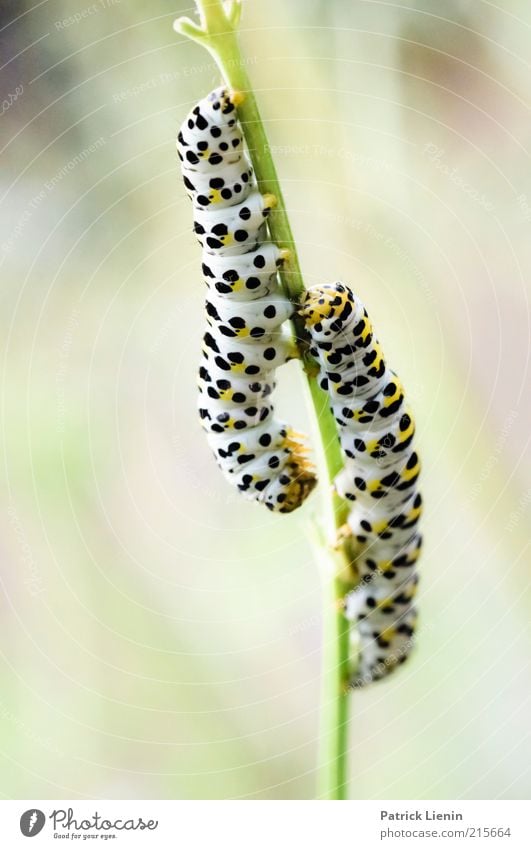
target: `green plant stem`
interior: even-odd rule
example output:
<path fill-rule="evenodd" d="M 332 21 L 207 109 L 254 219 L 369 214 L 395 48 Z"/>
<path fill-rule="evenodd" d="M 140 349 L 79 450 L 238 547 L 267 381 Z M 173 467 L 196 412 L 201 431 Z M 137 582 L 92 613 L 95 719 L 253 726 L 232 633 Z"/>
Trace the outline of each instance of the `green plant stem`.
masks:
<path fill-rule="evenodd" d="M 330 409 L 328 396 L 318 386 L 315 365 L 308 356 L 300 329 L 295 321 L 294 332 L 301 359 L 304 365 L 308 389 L 320 438 L 316 453 L 321 486 L 323 515 L 326 519 L 326 540 L 321 537 L 318 551 L 325 583 L 322 717 L 320 739 L 320 797 L 330 799 L 343 799 L 347 797 L 347 741 L 348 719 L 349 625 L 342 612 L 342 601 L 346 593 L 353 585 L 350 568 L 351 555 L 346 546 L 336 547 L 337 531 L 345 523 L 349 506 L 332 491 L 332 480 L 344 465 L 335 421 Z M 238 107 L 238 113 L 260 191 L 274 194 L 278 203 L 267 220 L 271 238 L 280 248 L 289 250 L 290 258 L 279 274 L 284 293 L 295 303 L 299 303 L 305 289 L 293 236 L 275 166 L 252 87 L 240 49 L 236 30 L 240 6 L 238 1 L 224 7 L 222 0 L 195 0 L 201 21 L 201 28 L 188 19 L 179 19 L 174 25 L 176 30 L 202 45 L 214 58 L 228 87 L 243 94 L 245 99 Z"/>
<path fill-rule="evenodd" d="M 325 593 L 325 606 L 332 607 L 332 612 L 324 614 L 324 635 L 325 661 L 323 665 L 321 736 L 321 766 L 319 780 L 319 793 L 324 799 L 348 799 L 348 742 L 349 696 L 348 686 L 350 631 L 349 623 L 343 614 L 343 610 L 338 601 L 343 598 L 346 591 L 344 582 L 337 578 L 330 580 L 330 589 L 327 598 Z"/>

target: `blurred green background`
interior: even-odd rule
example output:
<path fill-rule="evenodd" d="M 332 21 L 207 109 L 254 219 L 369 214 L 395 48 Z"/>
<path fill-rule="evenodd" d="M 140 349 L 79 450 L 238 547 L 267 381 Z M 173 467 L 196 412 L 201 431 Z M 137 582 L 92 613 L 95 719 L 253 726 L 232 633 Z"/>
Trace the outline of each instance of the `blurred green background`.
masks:
<path fill-rule="evenodd" d="M 174 146 L 175 131 L 190 107 L 219 81 L 210 56 L 171 31 L 173 17 L 193 9 L 156 0 L 146 5 L 125 0 L 5 2 L 0 7 L 2 72 L 1 173 L 1 584 L 0 793 L 14 798 L 310 798 L 314 795 L 320 667 L 321 589 L 304 522 L 319 505 L 315 495 L 301 513 L 278 518 L 239 499 L 219 475 L 196 420 L 195 381 L 203 320 L 199 249 L 190 231 L 191 207 L 183 192 Z M 524 0 L 503 3 L 354 0 L 246 0 L 241 38 L 285 192 L 307 284 L 342 278 L 365 300 L 392 365 L 400 372 L 417 413 L 426 509 L 419 646 L 413 659 L 387 682 L 354 695 L 350 724 L 352 798 L 524 798 L 530 794 L 529 698 L 530 340 L 531 124 L 529 118 L 531 10 Z M 297 366 L 290 364 L 282 373 L 277 408 L 301 430 L 309 428 Z"/>

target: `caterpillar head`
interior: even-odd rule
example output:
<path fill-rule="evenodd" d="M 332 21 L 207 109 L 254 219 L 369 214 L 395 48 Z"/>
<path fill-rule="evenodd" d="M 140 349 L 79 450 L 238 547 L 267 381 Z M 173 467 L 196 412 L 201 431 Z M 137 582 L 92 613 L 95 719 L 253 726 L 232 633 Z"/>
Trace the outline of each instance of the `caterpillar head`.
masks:
<path fill-rule="evenodd" d="M 280 475 L 267 488 L 265 503 L 269 510 L 283 513 L 289 513 L 298 508 L 310 494 L 317 483 L 315 468 L 307 456 L 309 450 L 306 443 L 306 436 L 296 432 L 289 427 L 285 430 L 282 442 L 283 448 L 289 452 L 289 460 L 284 466 Z"/>
<path fill-rule="evenodd" d="M 345 321 L 353 314 L 355 302 L 352 291 L 341 282 L 313 287 L 306 292 L 300 308 L 300 313 L 306 325 L 318 332 L 324 329 L 337 332 Z"/>
<path fill-rule="evenodd" d="M 283 469 L 281 474 L 268 491 L 266 505 L 270 510 L 282 513 L 290 513 L 301 505 L 313 490 L 317 482 L 313 466 L 305 456 L 293 453 L 290 460 Z"/>

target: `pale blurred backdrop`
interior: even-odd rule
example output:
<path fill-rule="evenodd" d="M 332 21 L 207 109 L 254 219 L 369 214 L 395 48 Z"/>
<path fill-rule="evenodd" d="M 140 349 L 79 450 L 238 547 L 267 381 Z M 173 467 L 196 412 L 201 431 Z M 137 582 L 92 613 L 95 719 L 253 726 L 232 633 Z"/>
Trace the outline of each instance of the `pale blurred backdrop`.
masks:
<path fill-rule="evenodd" d="M 174 148 L 176 129 L 191 106 L 219 82 L 209 55 L 171 31 L 174 16 L 192 13 L 191 4 L 124 0 L 3 0 L 0 10 L 2 80 L 1 157 L 1 582 L 0 794 L 17 798 L 311 798 L 315 792 L 321 629 L 321 589 L 304 522 L 319 505 L 316 495 L 300 513 L 278 518 L 238 498 L 218 473 L 195 417 L 195 383 L 203 316 L 200 259 Z M 284 189 L 307 284 L 343 278 L 365 299 L 393 367 L 401 373 L 417 413 L 426 506 L 419 645 L 413 659 L 390 680 L 354 695 L 350 725 L 352 798 L 524 798 L 529 795 L 529 526 L 531 513 L 529 353 L 530 349 L 531 171 L 530 72 L 531 10 L 525 0 L 432 3 L 428 0 L 245 0 L 241 38 Z M 284 368 L 276 401 L 282 414 L 304 431 L 309 424 L 297 365 Z"/>

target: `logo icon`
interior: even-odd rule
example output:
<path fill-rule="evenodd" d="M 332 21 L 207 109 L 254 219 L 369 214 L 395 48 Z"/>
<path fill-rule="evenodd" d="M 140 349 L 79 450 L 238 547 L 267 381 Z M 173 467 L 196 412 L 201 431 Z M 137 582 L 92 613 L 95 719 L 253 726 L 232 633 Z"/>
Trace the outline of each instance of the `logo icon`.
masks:
<path fill-rule="evenodd" d="M 23 813 L 20 819 L 20 828 L 23 835 L 28 837 L 32 837 L 40 833 L 45 824 L 46 816 L 40 809 L 29 809 Z"/>

